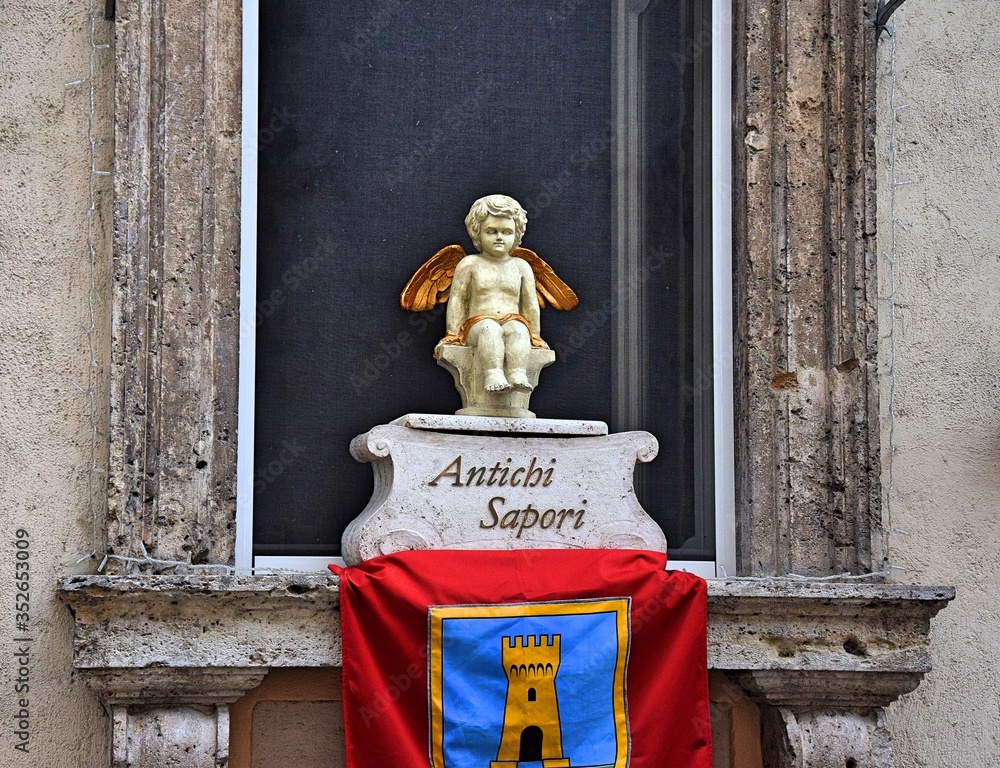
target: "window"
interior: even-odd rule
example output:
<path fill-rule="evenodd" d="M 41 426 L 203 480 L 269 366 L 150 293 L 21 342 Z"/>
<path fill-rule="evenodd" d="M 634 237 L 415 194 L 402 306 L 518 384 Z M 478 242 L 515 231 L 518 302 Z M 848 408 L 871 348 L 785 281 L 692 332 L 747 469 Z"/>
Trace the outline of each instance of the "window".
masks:
<path fill-rule="evenodd" d="M 514 196 L 529 210 L 525 245 L 539 252 L 581 296 L 581 306 L 569 314 L 543 310 L 543 334 L 559 355 L 531 400 L 541 417 L 604 419 L 613 430 L 648 429 L 660 440 L 660 457 L 636 472 L 641 503 L 666 531 L 672 560 L 708 576 L 734 567 L 730 217 L 730 68 L 728 8 L 702 0 L 577 2 L 496 9 L 483 2 L 442 2 L 417 10 L 400 2 L 288 3 L 245 3 L 244 132 L 259 139 L 244 157 L 242 310 L 243 346 L 257 354 L 241 354 L 238 565 L 319 567 L 338 553 L 342 528 L 364 508 L 372 489 L 371 467 L 354 462 L 346 450 L 351 437 L 408 412 L 454 412 L 459 402 L 448 374 L 429 358 L 435 341 L 443 335 L 443 312 L 411 316 L 398 308 L 398 292 L 417 266 L 445 243 L 469 245 L 462 222 L 473 198 L 496 191 Z"/>

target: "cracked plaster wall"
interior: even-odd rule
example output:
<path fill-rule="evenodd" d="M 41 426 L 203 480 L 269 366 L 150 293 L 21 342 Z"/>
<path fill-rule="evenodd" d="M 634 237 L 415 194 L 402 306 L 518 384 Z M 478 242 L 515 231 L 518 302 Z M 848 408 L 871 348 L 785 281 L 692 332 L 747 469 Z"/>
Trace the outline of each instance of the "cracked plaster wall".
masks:
<path fill-rule="evenodd" d="M 109 234 L 100 213 L 89 217 L 92 195 L 99 208 L 110 189 L 110 176 L 91 175 L 90 137 L 109 137 L 111 50 L 92 48 L 109 29 L 101 22 L 92 30 L 88 0 L 0 0 L 0 660 L 0 765 L 70 768 L 108 764 L 110 726 L 97 699 L 72 672 L 71 617 L 54 592 L 60 574 L 93 570 L 93 564 L 75 562 L 99 546 L 94 539 L 94 515 L 101 516 L 103 480 L 90 470 L 104 463 L 107 402 L 106 388 L 108 307 L 106 285 Z M 14 535 L 19 527 L 30 535 L 30 690 L 14 695 L 15 665 L 10 663 L 17 631 L 14 612 Z M 20 698 L 27 698 L 31 736 L 27 755 L 16 751 L 12 726 Z M 111 147 L 97 146 L 95 164 L 108 169 Z M 94 73 L 97 115 L 91 122 L 91 69 Z M 96 247 L 92 254 L 88 242 L 88 230 Z"/>
<path fill-rule="evenodd" d="M 894 39 L 883 38 L 879 49 L 878 120 L 880 295 L 880 360 L 885 508 L 889 558 L 894 581 L 957 585 L 957 599 L 933 621 L 931 639 L 934 670 L 917 690 L 890 708 L 899 768 L 996 766 L 1000 749 L 1000 636 L 1000 591 L 996 569 L 1000 553 L 1000 164 L 1000 78 L 995 57 L 1000 45 L 996 0 L 973 0 L 957 3 L 940 0 L 910 0 L 893 16 Z"/>

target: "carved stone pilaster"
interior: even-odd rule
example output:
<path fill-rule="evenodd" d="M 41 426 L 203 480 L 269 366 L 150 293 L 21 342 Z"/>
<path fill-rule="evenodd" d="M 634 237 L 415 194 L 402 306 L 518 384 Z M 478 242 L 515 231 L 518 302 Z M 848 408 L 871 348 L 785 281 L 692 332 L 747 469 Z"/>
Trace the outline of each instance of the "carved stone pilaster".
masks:
<path fill-rule="evenodd" d="M 736 399 L 738 566 L 741 575 L 861 573 L 879 569 L 879 444 L 876 357 L 877 341 L 874 174 L 874 0 L 844 3 L 837 0 L 737 0 L 735 4 L 735 64 L 736 133 L 734 137 L 735 315 L 737 334 Z"/>
<path fill-rule="evenodd" d="M 112 768 L 161 768 L 165 766 L 183 766 L 187 768 L 224 768 L 228 767 L 229 741 L 229 711 L 226 705 L 211 707 L 186 707 L 182 706 L 133 708 L 123 705 L 113 705 L 111 709 L 112 723 Z"/>
<path fill-rule="evenodd" d="M 241 4 L 225 0 L 117 0 L 116 39 L 111 444 L 107 543 L 111 552 L 119 555 L 205 563 L 232 563 L 235 532 L 235 457 L 239 331 L 238 308 L 240 146 Z"/>

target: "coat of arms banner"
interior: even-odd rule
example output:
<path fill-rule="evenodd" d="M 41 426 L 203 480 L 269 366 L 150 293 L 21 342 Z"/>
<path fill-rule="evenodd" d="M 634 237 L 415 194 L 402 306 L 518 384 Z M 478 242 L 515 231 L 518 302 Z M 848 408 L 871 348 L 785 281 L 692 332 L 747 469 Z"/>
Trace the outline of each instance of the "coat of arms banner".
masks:
<path fill-rule="evenodd" d="M 688 573 L 667 571 L 663 553 L 628 550 L 533 550 L 499 551 L 435 550 L 381 556 L 347 569 L 332 568 L 340 574 L 347 768 L 429 767 L 434 768 L 640 768 L 648 767 L 711 768 L 706 635 L 707 593 L 705 581 Z"/>

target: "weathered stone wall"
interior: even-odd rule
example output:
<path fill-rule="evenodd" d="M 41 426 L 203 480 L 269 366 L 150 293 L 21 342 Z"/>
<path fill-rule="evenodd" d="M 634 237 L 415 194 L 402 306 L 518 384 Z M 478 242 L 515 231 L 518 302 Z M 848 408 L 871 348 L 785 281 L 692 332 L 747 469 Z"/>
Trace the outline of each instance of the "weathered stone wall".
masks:
<path fill-rule="evenodd" d="M 56 596 L 55 583 L 61 574 L 94 570 L 93 560 L 76 561 L 101 548 L 106 463 L 109 297 L 107 286 L 110 236 L 108 230 L 110 175 L 91 173 L 110 170 L 110 114 L 112 51 L 94 46 L 107 43 L 112 27 L 101 19 L 92 22 L 89 0 L 34 0 L 30 3 L 0 2 L 0 320 L 0 706 L 0 765 L 75 768 L 108 764 L 109 726 L 101 705 L 72 669 L 72 618 Z M 14 611 L 15 537 L 18 529 L 26 530 L 29 543 L 30 627 L 19 631 Z M 14 751 L 16 725 L 22 697 L 28 701 L 29 754 Z M 22 664 L 11 664 L 15 651 L 28 647 L 29 690 L 14 691 Z M 31 637 L 31 642 L 14 642 L 15 637 Z"/>
<path fill-rule="evenodd" d="M 884 508 L 892 579 L 905 582 L 957 584 L 959 597 L 937 619 L 930 637 L 934 669 L 919 689 L 891 707 L 890 714 L 900 768 L 996 765 L 1000 737 L 1000 664 L 998 561 L 1000 557 L 1000 191 L 1000 79 L 995 58 L 1000 42 L 995 0 L 910 0 L 892 18 L 895 36 L 880 43 L 878 128 L 880 293 L 881 379 Z"/>

